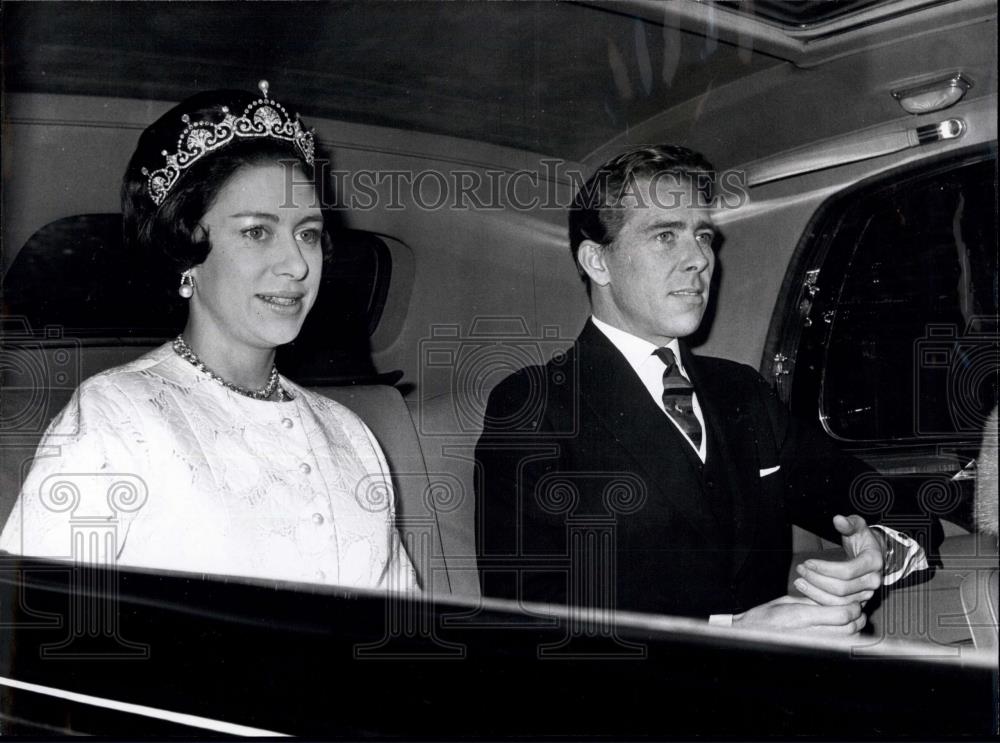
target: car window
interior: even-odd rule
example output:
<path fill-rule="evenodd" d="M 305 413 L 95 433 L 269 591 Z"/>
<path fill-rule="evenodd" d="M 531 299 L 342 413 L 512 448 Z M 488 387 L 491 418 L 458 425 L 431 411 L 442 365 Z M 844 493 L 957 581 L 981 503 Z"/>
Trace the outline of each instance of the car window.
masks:
<path fill-rule="evenodd" d="M 978 442 L 984 421 L 997 402 L 996 161 L 992 156 L 975 155 L 932 164 L 917 172 L 891 173 L 835 199 L 822 208 L 803 238 L 798 264 L 790 279 L 797 285 L 798 301 L 788 304 L 780 355 L 792 361 L 791 385 L 780 378 L 788 369 L 776 369 L 794 410 L 804 417 L 821 421 L 829 435 L 851 447 L 964 440 Z"/>
<path fill-rule="evenodd" d="M 988 413 L 996 403 L 997 319 L 995 220 L 996 189 L 995 162 L 989 160 L 889 185 L 852 203 L 830 247 L 832 253 L 850 256 L 839 294 L 820 321 L 829 324 L 819 414 L 832 436 L 853 441 L 894 441 L 927 437 L 978 436 Z"/>
<path fill-rule="evenodd" d="M 973 149 L 885 173 L 833 197 L 818 210 L 802 238 L 779 303 L 766 360 L 780 393 L 799 418 L 820 422 L 829 437 L 876 468 L 858 510 L 867 518 L 884 523 L 894 518 L 930 526 L 932 515 L 964 529 L 974 529 L 975 466 L 986 418 L 997 402 L 997 350 L 996 161 L 994 151 Z"/>

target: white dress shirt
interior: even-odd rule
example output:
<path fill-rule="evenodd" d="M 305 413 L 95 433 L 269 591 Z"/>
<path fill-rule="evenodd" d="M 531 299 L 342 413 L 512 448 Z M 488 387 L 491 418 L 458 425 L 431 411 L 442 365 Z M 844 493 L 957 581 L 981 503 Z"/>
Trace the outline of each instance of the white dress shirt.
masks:
<path fill-rule="evenodd" d="M 700 443 L 697 447 L 681 426 L 667 413 L 663 403 L 663 375 L 666 369 L 664 362 L 654 353 L 659 347 L 637 336 L 614 327 L 592 316 L 591 321 L 612 343 L 622 354 L 638 376 L 656 404 L 664 413 L 698 455 L 702 462 L 706 462 L 707 446 L 707 430 L 697 394 L 692 393 L 692 407 L 703 433 Z M 676 359 L 678 370 L 690 383 L 690 379 L 683 366 L 678 342 L 675 338 L 666 347 L 670 348 Z"/>

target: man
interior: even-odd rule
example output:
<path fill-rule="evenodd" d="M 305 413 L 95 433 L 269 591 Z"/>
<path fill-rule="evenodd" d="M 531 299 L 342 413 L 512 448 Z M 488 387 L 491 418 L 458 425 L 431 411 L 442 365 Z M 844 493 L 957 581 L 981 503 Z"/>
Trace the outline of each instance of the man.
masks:
<path fill-rule="evenodd" d="M 714 169 L 701 155 L 681 147 L 657 146 L 630 150 L 607 163 L 579 190 L 570 213 L 570 247 L 591 299 L 592 315 L 571 350 L 544 366 L 522 370 L 503 381 L 491 394 L 477 451 L 477 545 L 483 593 L 501 597 L 703 617 L 719 623 L 852 634 L 866 622 L 861 607 L 881 584 L 927 564 L 917 543 L 890 530 L 871 529 L 851 511 L 849 493 L 866 466 L 837 452 L 820 432 L 793 420 L 755 369 L 729 361 L 693 355 L 681 340 L 697 331 L 709 301 L 716 237 L 711 212 Z M 800 570 L 798 599 L 786 595 L 792 522 L 844 543 L 847 561 L 809 560 Z"/>

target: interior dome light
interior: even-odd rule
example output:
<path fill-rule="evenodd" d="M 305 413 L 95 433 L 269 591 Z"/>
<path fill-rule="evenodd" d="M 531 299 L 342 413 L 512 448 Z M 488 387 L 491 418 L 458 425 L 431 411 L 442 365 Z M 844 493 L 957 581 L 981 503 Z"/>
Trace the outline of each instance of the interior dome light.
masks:
<path fill-rule="evenodd" d="M 973 85 L 972 81 L 961 73 L 956 73 L 946 78 L 936 80 L 911 87 L 892 91 L 892 95 L 906 112 L 912 114 L 923 114 L 937 111 L 950 107 L 962 99 L 967 91 Z"/>

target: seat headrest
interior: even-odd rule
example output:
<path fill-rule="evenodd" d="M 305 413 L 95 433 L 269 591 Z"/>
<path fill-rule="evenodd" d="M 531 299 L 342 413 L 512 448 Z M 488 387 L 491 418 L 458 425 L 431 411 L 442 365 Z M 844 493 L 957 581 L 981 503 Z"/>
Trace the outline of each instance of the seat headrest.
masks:
<path fill-rule="evenodd" d="M 179 271 L 163 253 L 128 249 L 124 246 L 121 214 L 85 214 L 62 218 L 42 227 L 26 242 L 3 279 L 3 315 L 37 331 L 56 325 L 64 336 L 74 338 L 147 340 L 153 346 L 179 333 L 187 320 L 187 304 L 177 293 Z M 333 236 L 334 250 L 324 263 L 319 296 L 296 341 L 279 349 L 278 366 L 289 377 L 304 385 L 355 383 L 359 381 L 384 383 L 388 377 L 377 375 L 370 354 L 369 336 L 378 324 L 385 302 L 391 275 L 391 255 L 385 242 L 373 234 L 355 230 L 339 230 Z"/>

